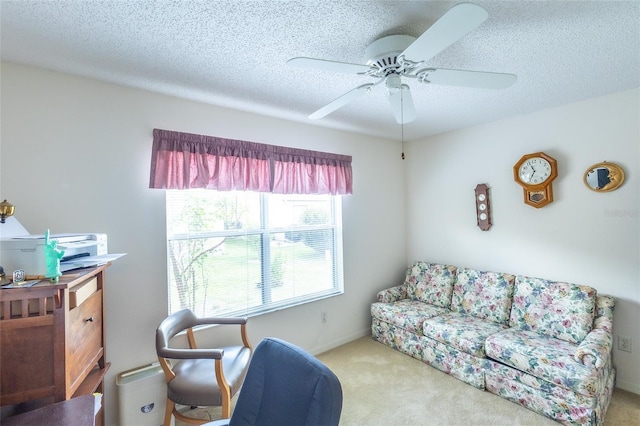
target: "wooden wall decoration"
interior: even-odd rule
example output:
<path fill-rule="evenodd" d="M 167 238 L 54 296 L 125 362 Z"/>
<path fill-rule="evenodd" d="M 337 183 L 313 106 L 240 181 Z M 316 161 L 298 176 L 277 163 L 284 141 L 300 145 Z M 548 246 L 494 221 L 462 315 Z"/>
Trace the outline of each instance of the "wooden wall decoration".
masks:
<path fill-rule="evenodd" d="M 483 231 L 488 231 L 492 225 L 491 215 L 491 211 L 489 193 L 489 187 L 485 184 L 478 184 L 475 189 L 475 196 L 477 219 L 477 224 L 479 228 Z"/>

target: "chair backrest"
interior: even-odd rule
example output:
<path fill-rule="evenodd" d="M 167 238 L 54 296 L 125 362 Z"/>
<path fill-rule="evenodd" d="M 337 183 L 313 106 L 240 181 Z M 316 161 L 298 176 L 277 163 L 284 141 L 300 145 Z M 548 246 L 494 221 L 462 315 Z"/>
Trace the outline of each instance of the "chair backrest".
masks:
<path fill-rule="evenodd" d="M 331 370 L 310 354 L 297 346 L 279 339 L 265 338 L 259 344 L 255 350 L 229 425 L 295 425 L 299 426 L 322 425 L 338 425 L 341 413 L 343 396 L 339 380 Z"/>

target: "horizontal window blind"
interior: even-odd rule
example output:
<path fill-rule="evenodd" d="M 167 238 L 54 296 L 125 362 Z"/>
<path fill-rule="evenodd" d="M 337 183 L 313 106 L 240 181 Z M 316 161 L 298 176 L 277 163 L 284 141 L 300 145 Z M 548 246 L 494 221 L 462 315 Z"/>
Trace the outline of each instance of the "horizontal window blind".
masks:
<path fill-rule="evenodd" d="M 187 307 L 200 316 L 255 315 L 343 293 L 342 255 L 341 202 L 340 196 L 307 194 L 288 195 L 242 191 L 190 190 L 167 190 L 167 233 L 170 313 Z"/>

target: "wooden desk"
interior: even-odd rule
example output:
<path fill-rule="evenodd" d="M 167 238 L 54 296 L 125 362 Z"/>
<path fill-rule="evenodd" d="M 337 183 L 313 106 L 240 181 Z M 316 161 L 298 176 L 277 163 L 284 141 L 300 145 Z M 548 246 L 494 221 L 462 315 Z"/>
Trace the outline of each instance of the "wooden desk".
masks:
<path fill-rule="evenodd" d="M 2 426 L 27 426 L 40 425 L 63 426 L 92 426 L 96 425 L 96 404 L 101 403 L 100 401 L 96 402 L 96 398 L 92 395 L 86 395 L 49 405 L 41 408 L 8 418 L 2 421 Z"/>
<path fill-rule="evenodd" d="M 0 406 L 15 405 L 26 401 L 43 400 L 51 402 L 59 402 L 83 395 L 90 395 L 96 392 L 103 393 L 103 380 L 109 366 L 106 361 L 104 331 L 104 311 L 103 307 L 105 274 L 108 264 L 99 267 L 76 270 L 73 274 L 61 277 L 58 283 L 52 284 L 47 279 L 29 288 L 0 289 L 0 391 Z"/>

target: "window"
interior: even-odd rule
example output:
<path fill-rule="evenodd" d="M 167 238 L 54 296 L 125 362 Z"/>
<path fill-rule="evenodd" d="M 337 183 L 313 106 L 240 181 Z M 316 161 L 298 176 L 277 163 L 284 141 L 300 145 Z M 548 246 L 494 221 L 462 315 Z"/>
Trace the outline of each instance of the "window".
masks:
<path fill-rule="evenodd" d="M 343 293 L 342 260 L 341 195 L 352 194 L 353 179 L 350 156 L 158 129 L 154 128 L 149 188 L 167 189 L 167 236 L 170 313 L 187 307 L 200 316 L 254 315 Z"/>
<path fill-rule="evenodd" d="M 255 315 L 343 293 L 341 206 L 341 196 L 300 194 L 288 195 L 243 191 L 219 192 L 211 189 L 167 190 L 167 222 L 169 293 L 170 313 L 188 307 L 200 316 Z"/>

